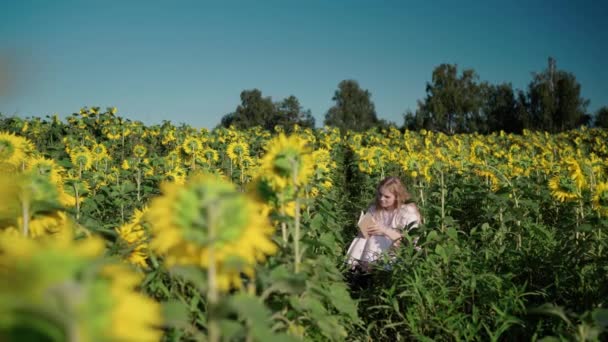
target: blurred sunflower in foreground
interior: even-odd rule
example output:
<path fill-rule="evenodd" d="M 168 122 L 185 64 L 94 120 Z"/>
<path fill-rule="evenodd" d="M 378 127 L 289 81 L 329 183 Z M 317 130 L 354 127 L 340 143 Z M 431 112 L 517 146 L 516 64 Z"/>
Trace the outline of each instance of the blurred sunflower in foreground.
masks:
<path fill-rule="evenodd" d="M 124 265 L 109 263 L 109 259 L 102 259 L 105 244 L 101 238 L 88 238 L 76 241 L 68 229 L 63 229 L 61 234 L 34 240 L 15 235 L 0 235 L 0 309 L 0 340 L 20 341 L 25 340 L 90 341 L 159 341 L 163 332 L 159 328 L 162 324 L 160 304 L 136 291 L 141 279 Z"/>
<path fill-rule="evenodd" d="M 151 223 L 152 239 L 150 246 L 153 250 L 164 256 L 167 266 L 180 265 L 194 265 L 205 269 L 213 266 L 217 273 L 217 285 L 220 290 L 226 291 L 233 287 L 242 287 L 241 273 L 253 276 L 255 263 L 264 260 L 266 255 L 274 254 L 277 249 L 271 238 L 274 230 L 269 224 L 268 218 L 260 204 L 237 190 L 233 184 L 217 176 L 209 174 L 196 174 L 182 185 L 175 183 L 165 183 L 160 187 L 163 195 L 152 200 L 146 218 Z"/>

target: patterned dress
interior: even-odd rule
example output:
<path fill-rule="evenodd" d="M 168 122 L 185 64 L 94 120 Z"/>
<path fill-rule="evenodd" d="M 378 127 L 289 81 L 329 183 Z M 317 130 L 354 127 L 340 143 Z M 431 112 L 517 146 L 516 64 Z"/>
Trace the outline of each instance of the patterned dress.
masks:
<path fill-rule="evenodd" d="M 377 260 L 393 246 L 393 241 L 385 235 L 373 235 L 366 239 L 360 234 L 352 242 L 347 253 L 347 263 L 353 267 L 360 264 L 367 264 Z M 373 204 L 367 211 L 372 214 L 376 222 L 383 227 L 402 231 L 405 229 L 410 230 L 417 227 L 421 219 L 419 212 L 415 204 L 411 203 L 407 204 L 403 204 L 398 208 L 392 211 L 382 210 L 377 210 Z"/>

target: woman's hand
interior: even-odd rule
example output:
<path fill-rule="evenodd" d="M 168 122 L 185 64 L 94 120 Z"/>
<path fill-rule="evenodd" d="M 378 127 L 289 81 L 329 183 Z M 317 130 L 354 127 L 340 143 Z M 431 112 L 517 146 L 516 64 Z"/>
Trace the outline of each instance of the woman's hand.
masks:
<path fill-rule="evenodd" d="M 385 236 L 387 232 L 387 229 L 383 227 L 378 225 L 374 225 L 374 226 L 369 227 L 367 231 L 369 235 Z"/>
<path fill-rule="evenodd" d="M 400 232 L 396 230 L 388 228 L 383 227 L 378 225 L 374 225 L 376 226 L 373 226 L 368 229 L 368 233 L 371 235 L 385 236 L 392 240 L 393 242 L 398 243 L 400 244 L 400 240 L 402 237 Z"/>

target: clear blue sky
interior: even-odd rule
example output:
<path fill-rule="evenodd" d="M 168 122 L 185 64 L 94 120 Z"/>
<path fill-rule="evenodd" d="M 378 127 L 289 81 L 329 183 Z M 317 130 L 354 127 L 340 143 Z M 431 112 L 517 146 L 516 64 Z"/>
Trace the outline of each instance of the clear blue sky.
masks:
<path fill-rule="evenodd" d="M 608 104 L 608 6 L 606 1 L 346 1 L 301 0 L 245 1 L 52 1 L 14 0 L 4 2 L 0 11 L 0 59 L 10 72 L 10 88 L 0 95 L 0 112 L 6 115 L 42 116 L 58 112 L 62 118 L 86 106 L 117 106 L 120 115 L 152 124 L 165 120 L 211 128 L 240 103 L 240 91 L 257 88 L 276 102 L 294 94 L 305 109 L 310 109 L 320 126 L 339 82 L 345 79 L 356 79 L 361 87 L 370 91 L 379 117 L 401 125 L 404 111 L 417 109 L 416 101 L 424 98 L 426 83 L 430 81 L 432 70 L 441 63 L 457 63 L 459 68 L 474 68 L 482 80 L 494 83 L 511 82 L 515 88 L 526 88 L 532 73 L 544 70 L 549 55 L 557 59 L 557 68 L 574 73 L 582 87 L 582 95 L 591 100 L 590 112 Z"/>

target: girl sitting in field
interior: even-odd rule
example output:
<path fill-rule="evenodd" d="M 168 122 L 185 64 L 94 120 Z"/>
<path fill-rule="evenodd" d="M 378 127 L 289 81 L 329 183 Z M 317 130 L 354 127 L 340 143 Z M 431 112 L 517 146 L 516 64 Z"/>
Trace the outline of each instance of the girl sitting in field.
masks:
<path fill-rule="evenodd" d="M 401 182 L 397 177 L 387 177 L 378 184 L 375 201 L 368 209 L 366 214 L 370 215 L 373 223 L 365 230 L 368 235 L 367 239 L 361 232 L 352 242 L 347 253 L 347 262 L 353 269 L 360 268 L 365 271 L 369 271 L 369 265 L 391 249 L 400 246 L 403 232 L 417 227 L 421 220 L 420 214 L 416 204 L 407 202 L 412 198 Z"/>

